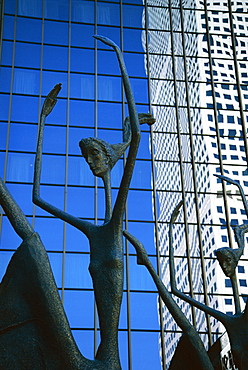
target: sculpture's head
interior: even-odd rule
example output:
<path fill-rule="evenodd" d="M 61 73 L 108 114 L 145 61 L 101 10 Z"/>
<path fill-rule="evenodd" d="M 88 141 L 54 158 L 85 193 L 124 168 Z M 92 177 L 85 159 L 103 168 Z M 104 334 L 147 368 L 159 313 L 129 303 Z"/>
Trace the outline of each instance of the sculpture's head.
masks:
<path fill-rule="evenodd" d="M 83 157 L 85 158 L 95 176 L 102 177 L 112 169 L 117 161 L 122 155 L 129 144 L 130 143 L 124 143 L 116 144 L 112 145 L 103 140 L 98 138 L 93 138 L 92 137 L 88 138 L 82 139 L 79 143 Z"/>
<path fill-rule="evenodd" d="M 95 176 L 102 177 L 111 170 L 112 166 L 111 162 L 112 152 L 110 145 L 106 142 L 100 139 L 94 138 L 85 138 L 87 139 L 82 139 L 79 143 L 81 150 L 83 156 L 89 165 L 91 170 Z"/>
<path fill-rule="evenodd" d="M 242 252 L 238 249 L 233 249 L 226 247 L 219 249 L 215 251 L 215 254 L 224 273 L 227 277 L 230 277 L 234 275 L 235 271 L 235 269 L 241 256 Z"/>

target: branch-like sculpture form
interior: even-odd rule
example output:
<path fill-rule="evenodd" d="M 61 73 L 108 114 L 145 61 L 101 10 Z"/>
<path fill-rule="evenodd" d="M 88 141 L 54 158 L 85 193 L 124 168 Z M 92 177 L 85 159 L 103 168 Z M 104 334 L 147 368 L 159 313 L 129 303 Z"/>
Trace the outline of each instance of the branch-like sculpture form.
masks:
<path fill-rule="evenodd" d="M 12 257 L 0 286 L 0 369 L 39 369 L 43 368 L 54 369 L 68 369 L 72 370 L 81 369 L 90 370 L 95 369 L 102 370 L 107 368 L 99 361 L 86 359 L 80 352 L 73 338 L 58 292 L 47 255 L 39 236 L 30 225 L 20 208 L 12 197 L 4 183 L 0 177 L 0 203 L 14 229 L 23 241 Z"/>
<path fill-rule="evenodd" d="M 174 256 L 172 238 L 172 226 L 175 221 L 180 208 L 183 203 L 184 202 L 180 202 L 176 209 L 177 209 L 177 214 L 171 219 L 170 232 L 169 254 L 170 268 L 170 275 L 171 289 L 173 294 L 208 314 L 214 317 L 222 323 L 226 329 L 228 334 L 233 355 L 236 366 L 238 366 L 239 370 L 243 370 L 247 369 L 248 357 L 248 304 L 246 304 L 246 307 L 243 313 L 239 312 L 232 316 L 223 313 L 195 300 L 195 299 L 178 290 L 177 288 L 175 275 Z"/>
<path fill-rule="evenodd" d="M 184 362 L 184 369 L 189 369 L 196 368 L 200 370 L 207 370 L 214 369 L 203 344 L 195 328 L 191 324 L 173 299 L 171 295 L 166 288 L 156 272 L 149 259 L 145 249 L 141 242 L 132 235 L 127 231 L 123 231 L 124 235 L 135 248 L 137 253 L 137 263 L 146 267 L 154 281 L 157 287 L 160 296 L 171 314 L 178 325 L 182 330 L 186 338 L 187 342 L 187 347 L 189 358 L 190 363 L 185 364 L 185 358 L 186 354 L 179 353 L 180 358 L 182 355 L 181 361 L 181 367 Z"/>
<path fill-rule="evenodd" d="M 56 103 L 56 98 L 61 86 L 57 84 L 45 100 L 41 114 L 35 169 L 33 195 L 33 202 L 48 212 L 77 228 L 85 234 L 89 240 L 90 246 L 90 263 L 89 270 L 92 278 L 98 313 L 100 326 L 101 341 L 95 358 L 104 364 L 106 369 L 120 369 L 120 364 L 118 348 L 118 325 L 123 292 L 123 253 L 122 226 L 127 196 L 133 172 L 140 139 L 139 117 L 142 123 L 145 119 L 149 123 L 154 120 L 150 115 L 138 117 L 128 75 L 120 49 L 110 40 L 101 36 L 93 36 L 97 39 L 114 49 L 119 63 L 130 116 L 126 122 L 126 127 L 130 122 L 131 137 L 125 129 L 124 142 L 120 144 L 111 145 L 101 139 L 95 138 L 82 139 L 79 144 L 83 155 L 94 175 L 102 178 L 104 185 L 106 206 L 105 219 L 103 224 L 99 226 L 73 216 L 57 208 L 43 200 L 40 195 L 40 182 L 42 151 L 43 134 L 45 119 Z M 130 147 L 122 179 L 114 206 L 112 211 L 110 176 L 111 170 L 130 143 Z"/>

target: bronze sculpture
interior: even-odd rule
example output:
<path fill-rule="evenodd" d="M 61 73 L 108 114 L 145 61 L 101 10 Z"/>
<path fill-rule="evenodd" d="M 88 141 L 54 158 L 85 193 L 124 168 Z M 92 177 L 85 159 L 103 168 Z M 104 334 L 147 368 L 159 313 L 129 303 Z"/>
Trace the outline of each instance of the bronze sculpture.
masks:
<path fill-rule="evenodd" d="M 237 312 L 233 315 L 228 315 L 218 310 L 212 308 L 204 304 L 197 301 L 193 298 L 178 290 L 176 283 L 174 260 L 174 256 L 172 244 L 172 235 L 170 235 L 169 261 L 170 263 L 170 280 L 172 293 L 178 297 L 199 309 L 212 316 L 221 322 L 224 326 L 228 334 L 232 352 L 235 364 L 239 370 L 244 370 L 247 368 L 248 354 L 248 304 L 246 303 L 245 311 L 241 312 L 236 302 L 236 308 Z M 233 272 L 236 266 L 236 262 L 234 259 L 231 261 L 229 261 L 231 265 L 231 273 L 230 277 L 233 276 Z M 223 251 L 218 256 L 222 255 L 224 259 L 221 257 L 221 262 L 224 262 L 225 257 Z M 179 209 L 183 202 L 180 202 L 178 209 Z M 225 263 L 223 263 L 221 268 L 224 268 Z M 230 257 L 230 254 L 227 255 Z"/>
<path fill-rule="evenodd" d="M 183 332 L 183 336 L 181 338 L 171 363 L 170 370 L 176 370 L 183 367 L 186 370 L 190 370 L 194 368 L 200 370 L 213 370 L 213 367 L 203 344 L 194 326 L 189 321 L 183 313 L 159 277 L 150 261 L 145 249 L 141 242 L 127 231 L 123 231 L 124 235 L 135 248 L 137 253 L 137 263 L 146 267 L 155 283 L 157 287 L 160 296 L 174 319 Z M 171 218 L 171 226 L 176 218 L 181 204 L 179 204 L 173 212 Z"/>
<path fill-rule="evenodd" d="M 88 370 L 97 369 L 102 370 L 107 368 L 101 361 L 86 359 L 80 352 L 74 340 L 63 308 L 45 249 L 38 234 L 33 229 L 3 182 L 0 177 L 0 203 L 14 229 L 23 241 L 20 246 L 13 255 L 0 285 L 0 369 L 65 369 L 76 370 L 83 369 Z"/>
<path fill-rule="evenodd" d="M 99 226 L 73 216 L 45 202 L 40 196 L 40 183 L 42 152 L 43 131 L 46 117 L 52 110 L 56 102 L 56 97 L 61 87 L 59 83 L 49 94 L 44 104 L 41 114 L 35 168 L 33 195 L 33 202 L 48 212 L 77 228 L 88 237 L 90 245 L 90 263 L 89 270 L 92 278 L 99 319 L 101 339 L 95 358 L 102 363 L 109 369 L 121 369 L 118 347 L 118 326 L 123 290 L 123 257 L 122 226 L 127 196 L 137 154 L 140 138 L 139 120 L 134 101 L 128 76 L 120 49 L 110 40 L 101 36 L 93 36 L 97 39 L 113 48 L 116 53 L 120 68 L 129 111 L 129 118 L 131 133 L 131 139 L 127 131 L 122 144 L 111 145 L 102 140 L 94 138 L 82 139 L 79 144 L 82 152 L 94 175 L 102 178 L 104 185 L 106 210 L 104 223 Z M 130 147 L 122 179 L 115 204 L 112 211 L 110 171 L 130 143 Z M 148 115 L 147 120 L 155 121 Z M 146 121 L 143 115 L 140 120 Z"/>

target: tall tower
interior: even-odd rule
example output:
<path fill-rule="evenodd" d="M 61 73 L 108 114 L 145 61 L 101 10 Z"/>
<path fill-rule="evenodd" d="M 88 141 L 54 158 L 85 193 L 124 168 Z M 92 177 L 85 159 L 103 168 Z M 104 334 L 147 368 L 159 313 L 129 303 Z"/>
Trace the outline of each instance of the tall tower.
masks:
<path fill-rule="evenodd" d="M 225 277 L 214 256 L 214 249 L 228 246 L 237 248 L 230 225 L 243 224 L 248 219 L 236 187 L 226 185 L 227 196 L 222 196 L 222 184 L 213 175 L 222 173 L 238 181 L 245 189 L 247 185 L 246 124 L 248 120 L 247 107 L 248 97 L 247 92 L 247 53 L 248 49 L 247 2 L 217 2 L 187 1 L 182 4 L 177 0 L 164 3 L 162 7 L 155 7 L 157 1 L 149 0 L 149 19 L 150 38 L 148 48 L 152 103 L 156 119 L 154 134 L 156 176 L 156 186 L 159 208 L 159 247 L 161 255 L 161 276 L 169 288 L 168 243 L 168 224 L 172 211 L 181 199 L 185 199 L 185 209 L 174 228 L 174 243 L 176 271 L 179 289 L 193 295 L 197 300 L 232 315 L 234 310 L 230 279 Z M 215 340 L 224 329 L 214 318 L 206 322 L 204 313 L 191 311 L 189 306 L 179 300 L 182 310 L 195 323 L 205 342 Z M 179 329 L 164 306 L 165 341 L 167 350 L 166 354 L 168 363 L 173 355 L 179 334 L 174 333 Z M 237 270 L 241 294 L 247 294 L 247 281 L 245 277 L 247 251 Z M 241 298 L 243 307 L 245 298 Z"/>

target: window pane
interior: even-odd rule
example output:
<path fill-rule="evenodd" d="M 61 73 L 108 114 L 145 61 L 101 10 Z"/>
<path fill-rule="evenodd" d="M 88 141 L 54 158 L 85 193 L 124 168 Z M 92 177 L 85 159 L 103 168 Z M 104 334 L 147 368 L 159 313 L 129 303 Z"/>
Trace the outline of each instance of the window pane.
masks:
<path fill-rule="evenodd" d="M 98 70 L 99 74 L 105 74 L 116 75 L 120 75 L 120 70 L 119 66 L 115 53 L 111 52 L 112 51 L 109 52 L 98 50 L 97 54 L 98 62 Z"/>
<path fill-rule="evenodd" d="M 46 250 L 49 251 L 62 251 L 63 249 L 63 223 L 61 220 L 53 218 L 40 218 L 36 217 L 35 222 L 35 230 L 40 234 L 41 238 Z"/>
<path fill-rule="evenodd" d="M 36 151 L 37 130 L 37 126 L 36 125 L 28 124 L 21 124 L 11 123 L 10 130 L 9 150 L 24 151 Z"/>
<path fill-rule="evenodd" d="M 9 39 L 12 40 L 14 39 L 14 18 L 13 16 L 9 16 L 5 15 L 4 19 L 3 28 L 3 38 Z"/>
<path fill-rule="evenodd" d="M 68 31 L 69 33 L 68 24 L 66 23 L 61 22 L 45 21 L 44 28 L 44 43 L 47 43 L 59 45 L 67 45 L 68 43 Z"/>
<path fill-rule="evenodd" d="M 39 45 L 16 42 L 16 46 L 15 61 L 16 66 L 35 68 L 39 68 L 40 66 L 40 58 L 41 46 Z"/>
<path fill-rule="evenodd" d="M 85 235 L 80 231 L 74 227 L 68 224 L 66 224 L 66 250 L 68 251 L 81 252 L 89 252 L 89 242 Z"/>
<path fill-rule="evenodd" d="M 123 23 L 124 27 L 136 27 L 140 28 L 142 27 L 142 23 L 143 7 L 134 6 L 128 5 L 123 5 Z"/>
<path fill-rule="evenodd" d="M 7 41 L 3 41 L 2 44 L 2 49 L 1 58 L 2 62 L 0 62 L 4 65 L 12 65 L 12 58 L 13 46 L 13 42 L 11 41 L 12 42 Z"/>
<path fill-rule="evenodd" d="M 94 99 L 94 76 L 92 75 L 81 75 L 71 73 L 71 95 L 73 98 Z"/>
<path fill-rule="evenodd" d="M 47 69 L 62 70 L 67 70 L 68 68 L 68 52 L 67 48 L 53 46 L 49 46 L 45 45 L 44 47 L 44 51 L 43 68 Z"/>
<path fill-rule="evenodd" d="M 48 253 L 48 255 L 52 270 L 55 280 L 56 284 L 58 288 L 61 288 L 62 284 L 62 253 Z"/>
<path fill-rule="evenodd" d="M 4 92 L 8 92 L 10 88 L 11 78 L 11 68 L 7 68 L 1 67 L 0 70 L 0 81 L 1 91 Z"/>
<path fill-rule="evenodd" d="M 18 17 L 17 20 L 17 24 L 16 39 L 21 41 L 36 42 L 41 42 L 42 34 L 42 21 L 40 20 L 28 18 L 24 18 Z"/>
<path fill-rule="evenodd" d="M 161 363 L 159 349 L 159 344 L 160 340 L 159 337 L 159 333 L 147 332 L 132 332 L 132 337 L 133 369 L 138 369 L 142 368 L 142 370 L 159 369 L 161 368 Z"/>
<path fill-rule="evenodd" d="M 66 150 L 66 128 L 62 127 L 45 126 L 45 131 L 44 137 L 43 152 L 46 153 L 55 153 L 64 154 Z M 59 169 L 62 170 L 62 168 Z"/>
<path fill-rule="evenodd" d="M 70 123 L 71 125 L 80 126 L 93 126 L 94 124 L 94 103 L 92 102 L 83 101 L 79 100 L 70 100 Z M 83 131 L 81 130 L 82 135 L 83 135 Z M 90 136 L 94 136 L 92 133 Z M 77 152 L 74 154 L 78 154 L 78 150 Z M 75 143 L 78 145 L 78 142 Z"/>
<path fill-rule="evenodd" d="M 65 157 L 63 156 L 49 155 L 43 155 L 43 162 L 41 180 L 42 184 L 43 183 L 64 184 L 65 178 Z"/>
<path fill-rule="evenodd" d="M 119 5 L 118 4 L 102 3 L 98 3 L 97 6 L 97 16 L 98 22 L 99 24 L 114 25 L 119 25 L 120 23 L 119 9 Z"/>
<path fill-rule="evenodd" d="M 34 155 L 30 154 L 18 153 L 9 153 L 8 159 L 7 178 L 8 181 L 27 182 L 32 182 L 33 174 L 33 169 Z"/>
<path fill-rule="evenodd" d="M 94 189 L 80 188 L 70 188 L 69 186 L 68 191 L 68 201 L 67 208 L 69 213 L 75 216 L 85 218 L 93 218 L 94 216 Z"/>
<path fill-rule="evenodd" d="M 94 35 L 94 27 L 93 25 L 79 24 L 73 24 L 72 22 L 71 27 L 71 46 L 88 47 L 93 48 L 94 46 L 94 38 L 91 36 Z M 80 3 L 82 3 L 81 0 Z"/>
<path fill-rule="evenodd" d="M 90 23 L 94 23 L 94 2 L 90 1 L 88 1 L 72 0 L 72 21 L 83 22 Z"/>
<path fill-rule="evenodd" d="M 38 95 L 39 93 L 39 85 L 40 73 L 39 71 L 29 70 L 15 69 L 14 74 L 14 83 L 13 92 L 19 94 L 34 94 Z"/>
<path fill-rule="evenodd" d="M 121 99 L 121 79 L 117 77 L 112 77 L 98 76 L 98 98 L 99 100 L 103 100 L 120 101 Z"/>
<path fill-rule="evenodd" d="M 68 1 L 66 0 L 45 0 L 45 16 L 46 18 L 64 20 L 68 20 Z"/>
<path fill-rule="evenodd" d="M 131 318 L 132 328 L 147 330 L 145 329 L 155 330 L 159 330 L 157 303 L 158 297 L 157 293 L 142 293 L 144 292 L 136 293 L 131 292 L 130 296 L 131 300 Z M 145 307 L 145 309 L 141 311 L 141 307 Z"/>
<path fill-rule="evenodd" d="M 92 73 L 94 72 L 94 51 L 92 50 L 81 49 L 71 48 L 71 71 L 79 72 Z"/>
<path fill-rule="evenodd" d="M 88 270 L 89 262 L 89 255 L 87 254 L 74 254 L 69 253 L 66 255 L 66 259 L 65 282 L 65 287 L 68 288 L 82 288 L 93 289 L 92 285 L 92 281 Z"/>
<path fill-rule="evenodd" d="M 94 328 L 94 293 L 89 291 L 64 291 L 64 306 L 71 328 Z"/>
<path fill-rule="evenodd" d="M 18 3 L 18 15 L 29 16 L 37 17 L 41 17 L 42 13 L 42 2 L 41 2 L 38 0 L 19 0 Z"/>
<path fill-rule="evenodd" d="M 91 171 L 89 171 L 89 167 L 84 158 L 82 157 L 69 157 L 69 175 L 68 182 L 70 185 L 93 186 L 94 184 L 94 177 Z"/>

